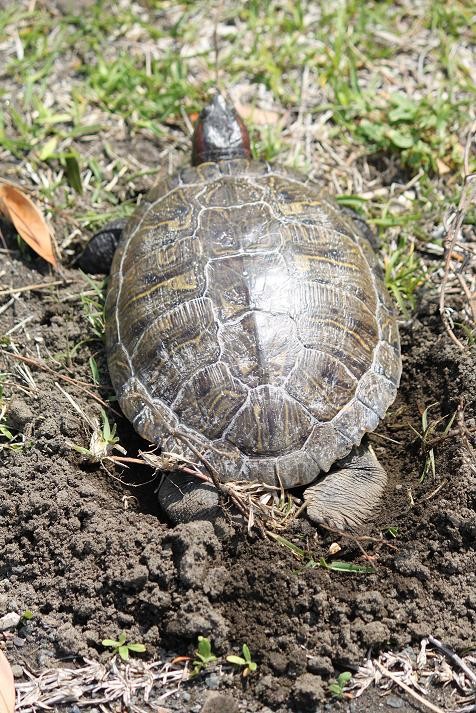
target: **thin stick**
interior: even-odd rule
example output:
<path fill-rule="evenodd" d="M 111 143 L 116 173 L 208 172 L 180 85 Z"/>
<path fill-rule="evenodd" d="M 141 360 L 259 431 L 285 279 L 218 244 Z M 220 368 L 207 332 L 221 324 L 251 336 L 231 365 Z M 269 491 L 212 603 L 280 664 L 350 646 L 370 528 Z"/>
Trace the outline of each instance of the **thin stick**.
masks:
<path fill-rule="evenodd" d="M 422 502 L 427 501 L 436 496 L 439 491 L 447 484 L 448 480 L 446 478 L 438 487 L 429 494 L 422 498 L 421 498 L 419 502 Z"/>
<path fill-rule="evenodd" d="M 476 294 L 472 293 L 465 281 L 463 276 L 459 272 L 456 276 L 467 298 L 472 317 L 474 323 L 476 323 Z"/>
<path fill-rule="evenodd" d="M 451 268 L 452 255 L 468 208 L 476 197 L 476 174 L 469 174 L 469 158 L 470 148 L 473 142 L 476 131 L 476 123 L 474 123 L 467 138 L 464 156 L 464 164 L 465 174 L 463 188 L 458 207 L 452 217 L 453 219 L 447 229 L 445 244 L 445 249 L 446 255 L 445 259 L 444 272 L 440 288 L 439 309 L 440 315 L 446 330 L 451 339 L 463 351 L 465 347 L 459 339 L 455 335 L 448 318 L 445 307 L 445 300 L 446 288 Z"/>
<path fill-rule="evenodd" d="M 213 465 L 208 461 L 190 441 L 185 435 L 176 431 L 171 434 L 182 441 L 202 463 L 209 474 L 214 486 L 219 494 L 232 501 L 236 506 L 243 516 L 249 517 L 249 510 L 241 498 L 237 496 L 229 486 L 221 481 L 217 472 Z"/>
<path fill-rule="evenodd" d="M 430 635 L 427 638 L 430 643 L 444 653 L 444 655 L 448 658 L 462 670 L 472 682 L 476 687 L 476 673 L 470 669 L 467 665 L 458 655 L 437 639 Z"/>
<path fill-rule="evenodd" d="M 61 280 L 56 280 L 46 283 L 42 283 L 32 284 L 16 288 L 9 289 L 0 291 L 0 296 L 6 296 L 25 292 L 30 291 L 37 291 L 48 288 L 53 286 L 66 285 L 70 284 L 74 281 L 70 280 L 69 281 Z"/>
<path fill-rule="evenodd" d="M 108 456 L 104 459 L 120 464 L 125 465 L 128 463 L 148 466 L 157 470 L 159 467 L 140 458 L 121 456 Z M 197 470 L 193 469 L 177 464 L 174 470 L 186 473 L 194 476 L 198 479 L 208 483 L 212 483 L 212 481 L 209 477 Z"/>
<path fill-rule="evenodd" d="M 0 308 L 0 314 L 3 314 L 14 302 L 14 298 L 12 297 L 11 299 Z"/>
<path fill-rule="evenodd" d="M 91 386 L 94 386 L 85 382 L 76 380 L 66 375 L 60 374 L 55 371 L 45 364 L 37 360 L 2 349 L 0 349 L 0 353 L 6 357 L 11 357 L 55 376 L 55 378 L 62 380 L 75 386 L 78 388 L 102 406 L 110 411 L 120 418 L 122 415 L 109 404 L 103 400 L 97 395 L 90 391 Z"/>
<path fill-rule="evenodd" d="M 420 702 L 424 706 L 435 713 L 445 713 L 445 711 L 439 707 L 426 700 L 419 694 L 412 690 L 408 685 L 404 683 L 395 675 L 376 660 L 374 662 L 377 667 L 384 676 L 386 676 L 408 693 L 411 696 Z"/>
<path fill-rule="evenodd" d="M 398 550 L 398 547 L 387 540 L 382 538 L 375 537 L 368 535 L 360 535 L 344 530 L 339 530 L 338 528 L 334 528 L 324 524 L 320 524 L 319 527 L 333 534 L 335 534 L 348 541 L 358 546 L 362 542 L 368 542 L 376 544 L 384 545 L 393 550 Z"/>

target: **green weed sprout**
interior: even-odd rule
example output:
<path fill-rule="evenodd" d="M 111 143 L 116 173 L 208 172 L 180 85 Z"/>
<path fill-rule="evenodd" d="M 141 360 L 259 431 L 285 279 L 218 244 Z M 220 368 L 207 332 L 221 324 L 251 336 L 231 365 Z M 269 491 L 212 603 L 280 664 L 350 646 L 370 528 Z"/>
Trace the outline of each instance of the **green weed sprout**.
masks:
<path fill-rule="evenodd" d="M 31 620 L 33 617 L 33 613 L 30 609 L 25 609 L 22 613 L 20 619 L 20 625 L 24 624 Z"/>
<path fill-rule="evenodd" d="M 339 699 L 343 699 L 345 685 L 349 682 L 352 677 L 351 673 L 347 671 L 340 673 L 336 680 L 329 683 L 328 689 L 332 696 Z"/>
<path fill-rule="evenodd" d="M 146 651 L 145 645 L 140 643 L 129 643 L 127 640 L 127 636 L 125 632 L 121 632 L 118 638 L 118 640 L 106 639 L 101 642 L 104 647 L 112 648 L 112 654 L 118 654 L 123 661 L 129 661 L 129 652 L 142 653 Z"/>
<path fill-rule="evenodd" d="M 193 667 L 192 676 L 198 675 L 202 670 L 204 668 L 211 663 L 217 660 L 217 658 L 212 651 L 211 643 L 208 637 L 198 636 L 198 642 L 197 649 L 195 652 L 195 658 L 192 663 Z"/>
<path fill-rule="evenodd" d="M 76 444 L 71 444 L 72 448 L 83 455 L 88 457 L 95 462 L 97 462 L 108 456 L 115 450 L 125 453 L 125 450 L 119 445 L 119 439 L 116 435 L 116 423 L 110 424 L 108 417 L 105 411 L 101 408 L 101 417 L 102 425 L 97 424 L 97 426 L 93 432 L 90 441 L 89 448 L 84 447 Z"/>
<path fill-rule="evenodd" d="M 204 668 L 211 663 L 217 660 L 217 658 L 212 651 L 211 642 L 207 637 L 202 636 L 198 636 L 198 642 L 197 649 L 195 652 L 195 658 L 192 664 L 193 666 L 192 676 L 198 675 L 202 670 Z"/>
<path fill-rule="evenodd" d="M 253 661 L 251 655 L 250 650 L 247 644 L 243 644 L 242 651 L 243 657 L 232 655 L 226 657 L 227 661 L 242 668 L 242 676 L 245 678 L 250 674 L 257 670 L 257 663 Z"/>

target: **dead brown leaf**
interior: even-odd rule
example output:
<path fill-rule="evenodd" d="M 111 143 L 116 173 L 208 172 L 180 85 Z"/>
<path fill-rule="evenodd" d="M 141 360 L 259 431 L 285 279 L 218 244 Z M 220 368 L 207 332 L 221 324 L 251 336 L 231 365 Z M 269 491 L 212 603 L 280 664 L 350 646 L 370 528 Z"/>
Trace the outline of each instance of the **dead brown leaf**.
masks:
<path fill-rule="evenodd" d="M 57 267 L 57 261 L 54 251 L 52 234 L 41 212 L 30 199 L 17 187 L 8 183 L 0 183 L 0 210 L 13 224 L 21 237 L 36 253 L 55 267 Z"/>
<path fill-rule="evenodd" d="M 237 101 L 235 107 L 241 117 L 245 120 L 257 125 L 264 125 L 277 124 L 282 116 L 279 112 L 271 110 L 264 110 L 248 104 L 243 104 Z"/>
<path fill-rule="evenodd" d="M 437 159 L 437 166 L 439 175 L 442 176 L 448 174 L 451 170 L 448 166 L 448 165 L 444 163 L 441 159 Z"/>
<path fill-rule="evenodd" d="M 8 661 L 2 651 L 0 649 L 0 713 L 14 713 L 15 701 L 15 692 L 13 675 Z"/>

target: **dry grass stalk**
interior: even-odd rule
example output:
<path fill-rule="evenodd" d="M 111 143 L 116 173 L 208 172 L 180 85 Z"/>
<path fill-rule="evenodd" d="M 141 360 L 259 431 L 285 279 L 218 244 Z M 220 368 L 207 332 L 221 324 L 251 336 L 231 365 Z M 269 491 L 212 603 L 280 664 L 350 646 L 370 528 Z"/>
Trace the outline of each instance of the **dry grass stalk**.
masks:
<path fill-rule="evenodd" d="M 470 665 L 476 661 L 471 655 L 460 657 L 434 637 L 421 640 L 420 651 L 416 658 L 405 652 L 398 654 L 386 652 L 374 659 L 369 659 L 359 669 L 345 690 L 352 693 L 352 697 L 356 698 L 361 696 L 368 687 L 374 685 L 384 691 L 389 691 L 395 684 L 426 708 L 436 713 L 469 713 L 476 710 L 476 673 Z M 427 699 L 428 691 L 424 684 L 428 683 L 439 684 L 447 687 L 451 684 L 453 694 L 458 690 L 466 696 L 464 703 L 470 705 L 465 708 L 453 709 L 443 709 Z"/>
<path fill-rule="evenodd" d="M 474 123 L 468 136 L 465 147 L 464 162 L 465 176 L 458 208 L 450 210 L 445 219 L 446 236 L 445 241 L 445 259 L 444 272 L 440 287 L 439 311 L 446 330 L 453 342 L 462 350 L 467 347 L 456 337 L 445 305 L 447 289 L 450 273 L 455 275 L 467 300 L 469 311 L 468 319 L 472 322 L 472 326 L 476 327 L 476 293 L 468 287 L 464 276 L 461 272 L 461 264 L 457 268 L 454 263 L 455 251 L 458 246 L 464 253 L 464 249 L 458 242 L 461 238 L 461 229 L 466 215 L 476 200 L 476 174 L 469 173 L 469 157 L 471 149 L 476 137 L 476 123 Z"/>
<path fill-rule="evenodd" d="M 52 668 L 36 674 L 27 671 L 28 681 L 16 684 L 17 697 L 16 708 L 17 713 L 32 713 L 57 705 L 68 704 L 100 706 L 103 711 L 117 710 L 117 706 L 111 706 L 115 702 L 120 702 L 127 710 L 136 712 L 153 710 L 149 705 L 144 709 L 138 704 L 151 704 L 157 712 L 157 704 L 175 692 L 188 675 L 187 667 L 161 661 L 149 662 L 136 661 L 125 663 L 116 657 L 105 665 L 85 658 L 85 665 L 78 668 Z"/>
<path fill-rule="evenodd" d="M 12 358 L 40 370 L 45 371 L 56 378 L 71 384 L 98 403 L 104 408 L 112 412 L 118 416 L 122 415 L 108 403 L 95 394 L 90 391 L 91 388 L 97 388 L 94 384 L 74 379 L 66 375 L 56 372 L 44 362 L 38 360 L 31 357 L 27 357 L 5 349 L 0 349 L 0 355 L 3 355 L 7 360 Z"/>

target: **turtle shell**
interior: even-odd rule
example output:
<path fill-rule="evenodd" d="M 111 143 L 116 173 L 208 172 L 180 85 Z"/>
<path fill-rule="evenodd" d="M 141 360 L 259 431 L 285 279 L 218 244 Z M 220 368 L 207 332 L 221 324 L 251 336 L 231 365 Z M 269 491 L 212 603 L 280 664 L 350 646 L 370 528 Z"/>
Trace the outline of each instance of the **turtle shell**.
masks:
<path fill-rule="evenodd" d="M 259 161 L 238 159 L 188 168 L 158 184 L 147 196 L 127 226 L 113 262 L 106 305 L 106 342 L 111 378 L 123 411 L 143 437 L 165 449 L 196 460 L 199 453 L 215 466 L 224 479 L 247 479 L 292 487 L 309 483 L 359 443 L 366 432 L 373 430 L 395 397 L 401 371 L 399 339 L 394 310 L 372 247 L 356 225 L 297 173 Z"/>

